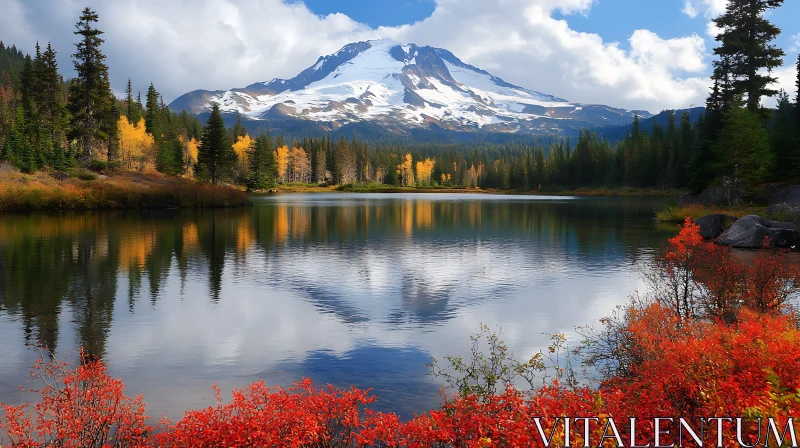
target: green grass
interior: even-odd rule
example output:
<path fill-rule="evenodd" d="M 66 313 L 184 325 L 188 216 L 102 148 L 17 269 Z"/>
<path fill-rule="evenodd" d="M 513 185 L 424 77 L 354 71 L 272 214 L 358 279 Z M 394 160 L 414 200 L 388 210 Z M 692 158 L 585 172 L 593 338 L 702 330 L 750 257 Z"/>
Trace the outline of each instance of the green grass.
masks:
<path fill-rule="evenodd" d="M 763 215 L 765 209 L 761 207 L 744 206 L 738 207 L 724 207 L 700 204 L 689 204 L 681 206 L 676 204 L 668 204 L 661 210 L 656 213 L 656 219 L 661 222 L 682 223 L 686 217 L 696 220 L 701 217 L 713 214 L 724 214 L 737 217 L 738 218 L 752 214 Z"/>

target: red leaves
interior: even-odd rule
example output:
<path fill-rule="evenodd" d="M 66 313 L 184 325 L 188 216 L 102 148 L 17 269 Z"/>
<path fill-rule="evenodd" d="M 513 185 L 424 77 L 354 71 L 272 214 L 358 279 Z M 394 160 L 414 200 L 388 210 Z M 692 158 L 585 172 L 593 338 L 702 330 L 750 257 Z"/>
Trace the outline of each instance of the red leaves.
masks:
<path fill-rule="evenodd" d="M 60 447 L 144 447 L 153 428 L 147 424 L 148 418 L 144 413 L 144 403 L 141 396 L 131 399 L 123 394 L 124 386 L 120 380 L 109 377 L 104 364 L 96 361 L 89 361 L 71 370 L 64 362 L 38 360 L 31 375 L 43 383 L 42 389 L 28 391 L 40 394 L 40 401 L 33 409 L 33 415 L 25 415 L 31 408 L 27 405 L 16 407 L 5 406 L 6 415 L 0 426 L 15 447 L 55 446 Z"/>
<path fill-rule="evenodd" d="M 216 388 L 218 404 L 203 410 L 187 412 L 183 419 L 174 424 L 165 421 L 165 431 L 157 436 L 157 445 L 167 447 L 207 447 L 332 446 L 352 446 L 356 441 L 358 431 L 365 427 L 370 420 L 362 411 L 363 406 L 375 400 L 365 391 L 356 389 L 338 390 L 330 386 L 323 389 L 318 389 L 306 378 L 287 390 L 267 388 L 261 380 L 241 390 L 235 389 L 232 394 L 232 401 L 227 404 L 221 402 Z"/>
<path fill-rule="evenodd" d="M 748 308 L 761 313 L 780 312 L 786 303 L 800 292 L 800 267 L 789 262 L 788 251 L 770 249 L 771 245 L 767 238 L 764 242 L 764 248 L 751 257 L 734 254 L 730 248 L 718 246 L 710 242 L 704 241 L 699 232 L 699 227 L 688 218 L 677 236 L 669 240 L 666 250 L 654 262 L 654 271 L 647 278 L 655 291 L 656 299 L 663 306 L 673 310 L 681 318 L 710 317 L 732 322 L 741 308 Z"/>

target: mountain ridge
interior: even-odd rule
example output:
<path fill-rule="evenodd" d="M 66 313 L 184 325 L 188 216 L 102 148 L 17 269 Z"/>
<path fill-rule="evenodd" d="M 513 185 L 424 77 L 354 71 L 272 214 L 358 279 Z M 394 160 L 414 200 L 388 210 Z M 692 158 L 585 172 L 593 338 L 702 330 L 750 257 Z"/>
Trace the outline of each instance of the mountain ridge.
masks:
<path fill-rule="evenodd" d="M 387 39 L 351 43 L 332 54 L 320 57 L 314 64 L 290 79 L 274 79 L 224 91 L 195 90 L 182 95 L 169 105 L 172 110 L 178 112 L 182 110 L 197 115 L 208 111 L 213 103 L 217 103 L 225 114 L 239 114 L 250 121 L 295 120 L 315 123 L 323 129 L 332 130 L 349 123 L 374 122 L 401 134 L 413 128 L 439 128 L 457 132 L 491 132 L 548 135 L 573 135 L 576 129 L 628 124 L 637 112 L 643 119 L 652 116 L 649 112 L 620 109 L 602 105 L 571 103 L 562 98 L 517 86 L 472 65 L 465 63 L 447 49 L 399 43 Z"/>

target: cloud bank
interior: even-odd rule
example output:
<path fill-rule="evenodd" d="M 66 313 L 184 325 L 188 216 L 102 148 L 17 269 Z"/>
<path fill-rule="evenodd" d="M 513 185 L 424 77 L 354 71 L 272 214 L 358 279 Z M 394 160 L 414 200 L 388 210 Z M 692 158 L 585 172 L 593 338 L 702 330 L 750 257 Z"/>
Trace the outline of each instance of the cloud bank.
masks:
<path fill-rule="evenodd" d="M 581 103 L 600 103 L 618 107 L 654 111 L 703 104 L 708 91 L 709 52 L 704 38 L 696 34 L 667 40 L 648 30 L 636 30 L 625 44 L 605 41 L 600 35 L 572 30 L 566 21 L 553 18 L 556 12 L 563 14 L 588 14 L 596 0 L 439 0 L 432 16 L 419 22 L 398 27 L 371 28 L 342 14 L 317 16 L 301 2 L 288 3 L 283 0 L 131 0 L 124 2 L 96 0 L 92 6 L 100 15 L 114 90 L 121 92 L 129 76 L 137 89 L 145 90 L 152 80 L 168 101 L 188 91 L 198 89 L 227 89 L 277 77 L 290 78 L 314 63 L 319 56 L 334 52 L 349 42 L 388 37 L 401 41 L 447 48 L 462 59 L 513 83 Z M 70 55 L 74 50 L 73 25 L 85 3 L 72 0 L 0 0 L 5 13 L 0 18 L 1 39 L 30 51 L 37 40 L 55 44 L 62 70 L 71 69 Z M 683 11 L 688 15 L 710 17 L 724 8 L 726 0 L 686 0 Z"/>

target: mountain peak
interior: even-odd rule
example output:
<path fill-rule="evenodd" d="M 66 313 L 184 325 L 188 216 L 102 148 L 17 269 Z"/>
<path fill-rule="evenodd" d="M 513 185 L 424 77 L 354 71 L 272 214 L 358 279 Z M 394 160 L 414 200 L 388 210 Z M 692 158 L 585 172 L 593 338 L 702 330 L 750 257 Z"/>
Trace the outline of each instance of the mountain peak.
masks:
<path fill-rule="evenodd" d="M 276 79 L 222 92 L 196 91 L 185 94 L 169 105 L 174 110 L 185 110 L 197 114 L 207 111 L 213 103 L 219 104 L 223 112 L 243 114 L 249 120 L 302 120 L 335 126 L 360 121 L 371 121 L 394 128 L 437 127 L 459 131 L 519 132 L 528 133 L 560 133 L 567 129 L 629 123 L 634 112 L 598 105 L 583 105 L 570 103 L 563 99 L 511 84 L 479 68 L 464 62 L 446 49 L 400 43 L 388 38 L 347 44 L 335 53 L 318 58 L 314 64 L 291 79 Z"/>

